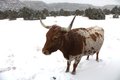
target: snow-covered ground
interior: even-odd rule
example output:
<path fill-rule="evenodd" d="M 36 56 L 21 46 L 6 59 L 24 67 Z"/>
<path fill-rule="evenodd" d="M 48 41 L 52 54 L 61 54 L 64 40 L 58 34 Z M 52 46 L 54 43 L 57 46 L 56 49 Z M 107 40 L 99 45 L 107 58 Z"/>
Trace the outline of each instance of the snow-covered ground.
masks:
<path fill-rule="evenodd" d="M 44 45 L 46 39 L 45 35 L 48 30 L 42 27 L 39 21 L 40 20 L 32 21 L 25 21 L 22 19 L 18 19 L 14 21 L 4 20 L 0 20 L 0 80 L 120 80 L 120 29 L 120 19 L 114 19 L 113 20 L 112 15 L 107 15 L 105 20 L 89 20 L 89 19 L 85 17 L 77 16 L 74 23 L 73 28 L 80 27 L 100 26 L 104 28 L 105 32 L 105 40 L 99 56 L 100 58 L 100 62 L 96 62 L 95 59 L 95 55 L 91 56 L 89 61 L 86 60 L 86 56 L 82 58 L 82 59 L 78 66 L 76 71 L 77 71 L 76 75 L 72 75 L 71 73 L 65 73 L 66 65 L 66 61 L 60 51 L 55 52 L 48 56 L 44 55 L 41 50 Z M 47 19 L 42 21 L 48 25 L 57 24 L 61 26 L 66 27 L 68 26 L 73 17 L 73 16 L 66 17 L 60 16 L 62 17 L 47 17 Z M 69 70 L 72 70 L 72 66 L 71 64 L 71 69 Z"/>

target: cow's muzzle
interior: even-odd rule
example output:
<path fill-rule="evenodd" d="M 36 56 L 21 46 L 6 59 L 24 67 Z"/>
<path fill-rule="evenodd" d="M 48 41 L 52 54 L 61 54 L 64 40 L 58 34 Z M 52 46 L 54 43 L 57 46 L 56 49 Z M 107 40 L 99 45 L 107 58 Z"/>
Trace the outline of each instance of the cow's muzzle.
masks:
<path fill-rule="evenodd" d="M 48 55 L 50 55 L 50 52 L 47 50 L 42 50 L 43 54 Z"/>

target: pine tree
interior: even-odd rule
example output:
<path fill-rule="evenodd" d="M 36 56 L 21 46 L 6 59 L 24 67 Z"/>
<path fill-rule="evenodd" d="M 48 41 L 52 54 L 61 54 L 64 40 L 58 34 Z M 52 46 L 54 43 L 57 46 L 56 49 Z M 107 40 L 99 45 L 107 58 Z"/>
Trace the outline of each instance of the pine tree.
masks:
<path fill-rule="evenodd" d="M 105 15 L 103 11 L 101 9 L 97 9 L 93 8 L 94 9 L 89 8 L 85 10 L 85 16 L 86 16 L 90 19 L 94 19 L 98 20 L 101 19 L 105 19 Z"/>

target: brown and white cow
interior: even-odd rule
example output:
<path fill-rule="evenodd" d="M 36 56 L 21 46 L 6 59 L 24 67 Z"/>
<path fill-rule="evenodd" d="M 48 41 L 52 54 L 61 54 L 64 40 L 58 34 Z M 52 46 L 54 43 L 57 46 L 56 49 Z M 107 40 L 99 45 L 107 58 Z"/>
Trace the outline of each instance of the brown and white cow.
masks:
<path fill-rule="evenodd" d="M 50 55 L 51 53 L 56 51 L 59 50 L 63 53 L 64 56 L 67 60 L 67 67 L 66 72 L 69 72 L 70 65 L 72 60 L 76 60 L 75 61 L 73 65 L 73 69 L 72 74 L 75 74 L 76 72 L 76 68 L 82 57 L 83 56 L 87 56 L 87 60 L 89 59 L 89 55 L 92 55 L 96 53 L 96 61 L 99 61 L 98 55 L 104 40 L 104 32 L 103 28 L 99 27 L 95 26 L 97 27 L 83 28 L 81 28 L 71 29 L 73 23 L 76 16 L 75 15 L 69 27 L 68 28 L 68 29 L 55 25 L 50 26 L 46 26 L 41 20 L 40 18 L 40 20 L 41 24 L 45 27 L 49 29 L 49 30 L 46 35 L 46 42 L 43 49 L 42 48 L 42 52 L 46 55 Z"/>

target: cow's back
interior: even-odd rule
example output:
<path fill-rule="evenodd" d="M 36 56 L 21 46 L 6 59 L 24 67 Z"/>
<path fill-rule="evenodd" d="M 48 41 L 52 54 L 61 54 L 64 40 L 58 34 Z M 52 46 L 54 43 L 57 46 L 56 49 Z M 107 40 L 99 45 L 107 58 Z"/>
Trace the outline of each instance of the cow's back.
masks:
<path fill-rule="evenodd" d="M 85 38 L 85 41 L 83 42 L 84 44 L 83 49 L 82 53 L 83 51 L 83 55 L 91 55 L 99 51 L 103 43 L 104 39 L 104 32 L 103 28 L 99 27 L 92 27 L 88 28 L 78 28 L 80 29 L 76 32 Z"/>

